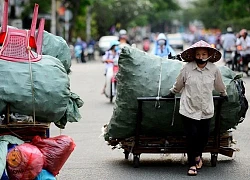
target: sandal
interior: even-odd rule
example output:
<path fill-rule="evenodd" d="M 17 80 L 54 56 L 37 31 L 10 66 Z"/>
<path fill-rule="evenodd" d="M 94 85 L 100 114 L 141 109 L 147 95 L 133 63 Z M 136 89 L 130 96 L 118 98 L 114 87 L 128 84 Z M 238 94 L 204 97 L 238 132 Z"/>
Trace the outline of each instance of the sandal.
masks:
<path fill-rule="evenodd" d="M 203 164 L 202 162 L 202 158 L 200 157 L 199 156 L 199 160 L 196 161 L 196 169 L 201 169 Z"/>
<path fill-rule="evenodd" d="M 196 176 L 197 174 L 197 169 L 190 167 L 187 173 L 188 176 Z M 188 172 L 190 171 L 193 171 L 193 173 Z"/>

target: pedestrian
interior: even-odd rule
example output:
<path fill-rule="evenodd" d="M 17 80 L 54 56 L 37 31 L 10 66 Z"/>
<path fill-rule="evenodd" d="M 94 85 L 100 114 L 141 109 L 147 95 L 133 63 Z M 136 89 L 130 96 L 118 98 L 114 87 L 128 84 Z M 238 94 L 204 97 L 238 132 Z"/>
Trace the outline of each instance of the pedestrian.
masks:
<path fill-rule="evenodd" d="M 214 114 L 213 91 L 214 89 L 219 92 L 222 97 L 227 98 L 226 88 L 222 80 L 221 74 L 218 68 L 213 63 L 221 59 L 221 53 L 217 49 L 213 48 L 205 41 L 201 40 L 194 44 L 192 46 L 181 53 L 181 57 L 187 62 L 184 66 L 177 78 L 176 82 L 170 90 L 170 92 L 166 97 L 174 97 L 175 94 L 181 92 L 180 106 L 179 113 L 181 114 L 186 135 L 187 143 L 187 151 L 189 168 L 187 173 L 192 176 L 197 175 L 197 169 L 200 169 L 202 166 L 202 153 L 208 141 L 210 128 L 210 121 Z"/>

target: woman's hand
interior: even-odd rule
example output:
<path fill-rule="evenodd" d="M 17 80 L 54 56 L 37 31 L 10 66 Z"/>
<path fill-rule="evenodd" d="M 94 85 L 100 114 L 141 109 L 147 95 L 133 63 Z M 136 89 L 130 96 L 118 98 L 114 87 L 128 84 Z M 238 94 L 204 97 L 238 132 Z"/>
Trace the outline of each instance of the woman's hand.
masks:
<path fill-rule="evenodd" d="M 104 61 L 107 63 L 113 63 L 114 61 L 110 59 Z"/>

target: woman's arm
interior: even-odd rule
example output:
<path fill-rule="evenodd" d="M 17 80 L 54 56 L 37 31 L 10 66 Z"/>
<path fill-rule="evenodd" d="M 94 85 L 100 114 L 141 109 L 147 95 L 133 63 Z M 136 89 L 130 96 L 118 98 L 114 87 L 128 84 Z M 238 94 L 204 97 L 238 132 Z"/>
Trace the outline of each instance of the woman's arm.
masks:
<path fill-rule="evenodd" d="M 181 91 L 185 84 L 186 79 L 185 70 L 185 65 L 182 70 L 181 69 L 180 73 L 177 78 L 175 83 L 171 89 L 169 90 L 173 93 L 179 93 Z"/>

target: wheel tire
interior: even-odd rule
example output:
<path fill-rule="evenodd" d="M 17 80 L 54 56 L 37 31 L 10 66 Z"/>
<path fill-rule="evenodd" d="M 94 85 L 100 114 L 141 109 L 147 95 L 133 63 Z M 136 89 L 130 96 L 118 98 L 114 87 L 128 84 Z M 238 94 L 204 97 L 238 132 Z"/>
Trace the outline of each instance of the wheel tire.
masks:
<path fill-rule="evenodd" d="M 110 103 L 114 102 L 113 101 L 113 95 L 112 88 L 113 84 L 111 80 L 110 91 Z"/>
<path fill-rule="evenodd" d="M 211 153 L 211 165 L 212 167 L 216 167 L 217 161 L 218 153 Z"/>
<path fill-rule="evenodd" d="M 138 168 L 139 166 L 140 160 L 140 156 L 139 155 L 134 155 L 133 162 L 133 164 L 134 168 Z"/>
<path fill-rule="evenodd" d="M 126 150 L 124 150 L 125 159 L 128 159 L 129 155 L 130 152 Z"/>

